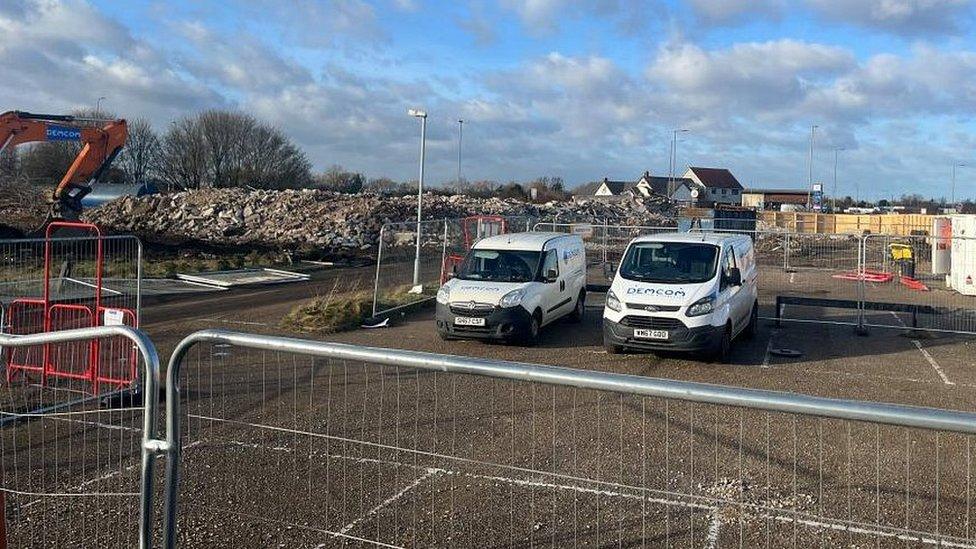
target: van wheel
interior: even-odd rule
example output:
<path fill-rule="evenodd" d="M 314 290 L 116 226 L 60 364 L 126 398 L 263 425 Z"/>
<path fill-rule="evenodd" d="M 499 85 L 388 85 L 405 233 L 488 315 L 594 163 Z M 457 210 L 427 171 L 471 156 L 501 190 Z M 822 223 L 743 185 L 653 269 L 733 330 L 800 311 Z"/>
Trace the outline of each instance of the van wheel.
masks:
<path fill-rule="evenodd" d="M 574 309 L 569 316 L 570 321 L 574 323 L 578 323 L 582 322 L 585 311 L 585 301 L 586 295 L 584 291 L 581 291 L 577 299 L 576 305 Z"/>
<path fill-rule="evenodd" d="M 753 339 L 757 333 L 758 327 L 758 302 L 755 302 L 751 310 L 749 322 L 743 332 L 743 337 L 747 339 Z"/>
<path fill-rule="evenodd" d="M 723 331 L 722 335 L 716 343 L 709 357 L 710 361 L 724 364 L 729 362 L 731 352 L 732 340 L 732 334 L 731 325 L 728 323 Z"/>
<path fill-rule="evenodd" d="M 541 316 L 538 311 L 532 315 L 529 322 L 527 332 L 521 337 L 521 343 L 526 346 L 533 346 L 537 344 L 539 339 L 541 328 Z"/>

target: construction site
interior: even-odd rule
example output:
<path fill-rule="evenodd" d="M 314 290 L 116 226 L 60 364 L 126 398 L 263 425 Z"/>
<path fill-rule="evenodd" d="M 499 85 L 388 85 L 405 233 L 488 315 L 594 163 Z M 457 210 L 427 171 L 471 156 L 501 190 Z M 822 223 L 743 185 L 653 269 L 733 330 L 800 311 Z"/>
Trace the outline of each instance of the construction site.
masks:
<path fill-rule="evenodd" d="M 976 238 L 973 216 L 875 216 L 680 209 L 658 197 L 614 202 L 587 200 L 533 204 L 511 199 L 424 195 L 424 219 L 414 217 L 418 197 L 349 196 L 326 192 L 210 189 L 114 199 L 87 209 L 82 202 L 126 141 L 126 122 L 10 112 L 0 116 L 0 142 L 5 146 L 63 138 L 83 145 L 48 202 L 28 193 L 5 209 L 9 237 L 0 241 L 0 355 L 4 367 L 0 428 L 2 468 L 0 547 L 280 547 L 767 546 L 912 546 L 973 547 L 971 442 L 976 426 L 972 345 L 976 328 Z M 636 238 L 660 250 L 665 237 L 748 243 L 749 253 L 735 259 L 755 266 L 755 325 L 717 357 L 670 349 L 692 321 L 660 316 L 687 306 L 625 303 L 646 327 L 670 326 L 653 352 L 621 352 L 605 340 L 606 310 L 621 305 L 611 289 Z M 442 300 L 441 290 L 463 275 L 485 239 L 545 241 L 565 237 L 583 247 L 552 256 L 557 267 L 579 258 L 585 283 L 574 315 L 535 323 L 531 342 L 447 338 L 435 328 L 435 304 L 476 317 L 483 303 Z M 559 269 L 546 270 L 530 283 L 566 286 Z M 737 266 L 718 292 L 745 284 Z"/>

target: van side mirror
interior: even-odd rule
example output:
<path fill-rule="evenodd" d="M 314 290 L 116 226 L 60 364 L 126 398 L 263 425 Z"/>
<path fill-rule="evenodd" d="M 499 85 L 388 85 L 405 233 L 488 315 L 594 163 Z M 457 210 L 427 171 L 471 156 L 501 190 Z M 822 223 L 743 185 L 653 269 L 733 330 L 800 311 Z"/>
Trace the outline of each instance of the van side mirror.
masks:
<path fill-rule="evenodd" d="M 545 272 L 545 278 L 546 282 L 555 282 L 558 278 L 558 271 L 555 269 L 550 269 Z"/>
<path fill-rule="evenodd" d="M 733 267 L 730 271 L 727 278 L 728 284 L 732 286 L 741 286 L 742 284 L 741 272 L 739 268 Z"/>

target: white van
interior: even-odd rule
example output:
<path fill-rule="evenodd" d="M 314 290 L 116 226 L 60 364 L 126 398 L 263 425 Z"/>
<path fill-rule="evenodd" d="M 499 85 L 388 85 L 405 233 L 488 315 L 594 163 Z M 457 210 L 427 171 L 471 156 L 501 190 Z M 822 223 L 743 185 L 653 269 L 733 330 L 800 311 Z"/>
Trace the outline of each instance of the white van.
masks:
<path fill-rule="evenodd" d="M 437 292 L 436 323 L 439 335 L 444 339 L 463 338 L 482 338 L 535 343 L 542 327 L 564 316 L 578 322 L 582 319 L 586 295 L 585 252 L 581 237 L 563 233 L 528 232 L 499 235 L 482 239 L 475 244 L 450 279 Z"/>
<path fill-rule="evenodd" d="M 757 274 L 753 244 L 749 236 L 734 234 L 699 233 L 673 233 L 638 237 L 630 242 L 616 273 L 607 296 L 603 319 L 605 347 L 611 354 L 631 350 L 703 352 L 720 361 L 727 360 L 732 342 L 739 334 L 750 338 L 755 332 L 758 319 Z"/>

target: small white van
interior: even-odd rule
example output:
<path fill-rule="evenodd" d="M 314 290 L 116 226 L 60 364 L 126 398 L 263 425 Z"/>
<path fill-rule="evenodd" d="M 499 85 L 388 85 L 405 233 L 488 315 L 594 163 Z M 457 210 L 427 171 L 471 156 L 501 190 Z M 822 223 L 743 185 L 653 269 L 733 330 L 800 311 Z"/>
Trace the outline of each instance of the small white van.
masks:
<path fill-rule="evenodd" d="M 564 316 L 578 322 L 582 319 L 586 299 L 585 256 L 584 244 L 580 236 L 562 233 L 527 232 L 492 236 L 478 241 L 437 294 L 436 323 L 439 335 L 444 339 L 463 338 L 478 338 L 535 343 L 542 327 Z"/>
<path fill-rule="evenodd" d="M 740 335 L 751 337 L 755 332 L 758 320 L 757 270 L 752 239 L 747 235 L 692 232 L 650 235 L 636 238 L 630 242 L 619 265 L 607 296 L 603 319 L 604 345 L 609 353 L 618 353 L 629 350 L 705 352 L 711 358 L 726 362 L 733 340 Z"/>

